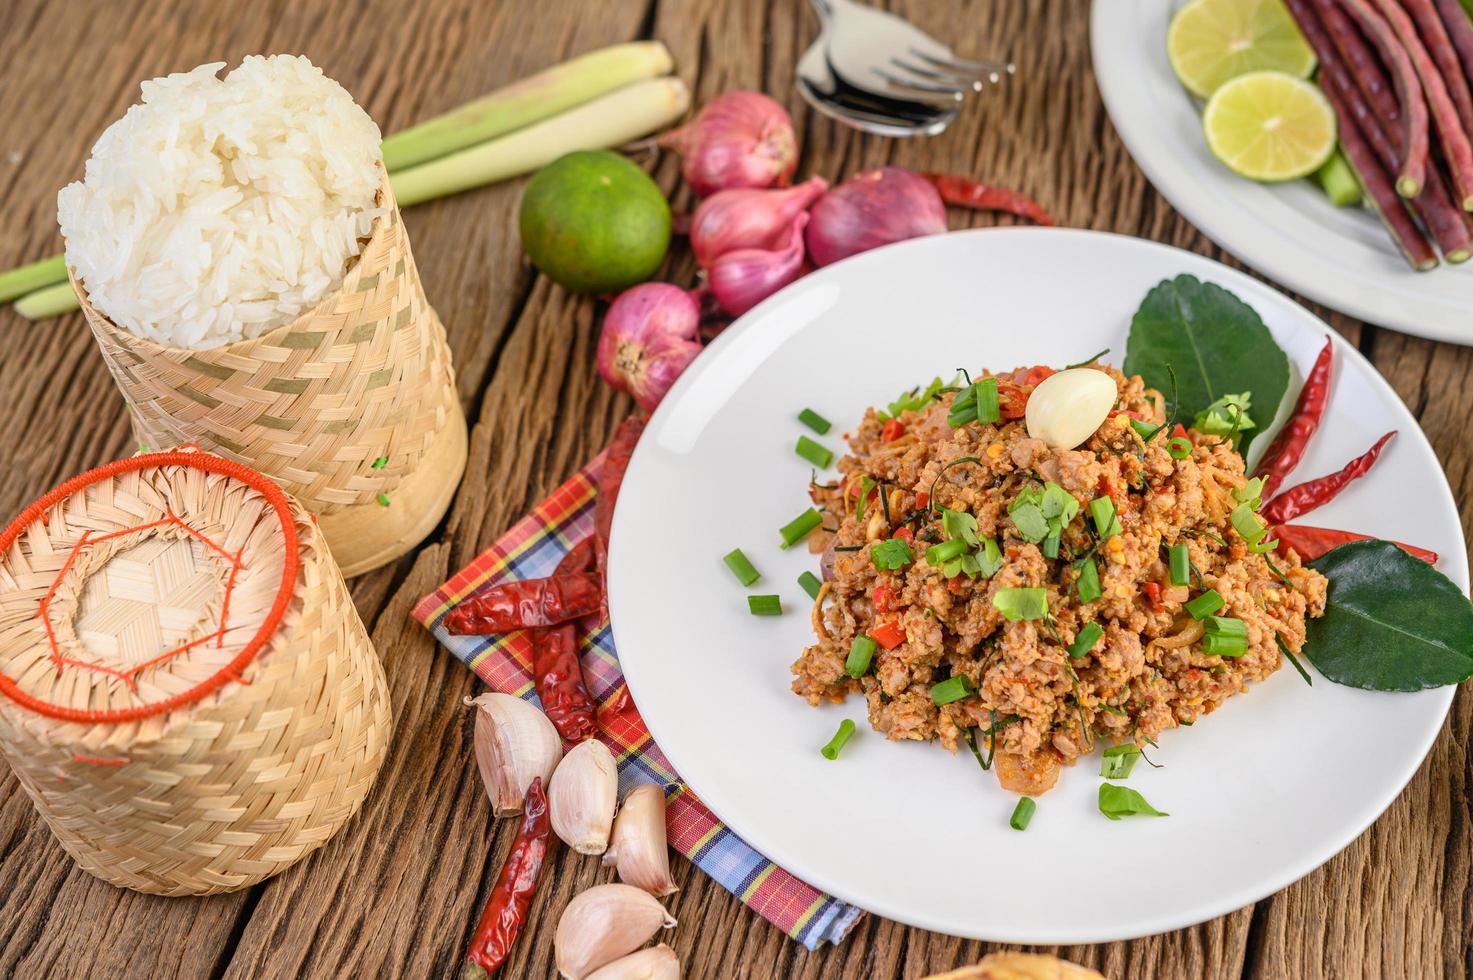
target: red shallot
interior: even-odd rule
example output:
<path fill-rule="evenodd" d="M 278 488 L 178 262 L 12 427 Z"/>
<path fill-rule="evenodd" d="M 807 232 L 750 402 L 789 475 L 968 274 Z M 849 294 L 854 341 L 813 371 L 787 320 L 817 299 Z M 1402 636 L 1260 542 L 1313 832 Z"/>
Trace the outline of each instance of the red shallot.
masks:
<path fill-rule="evenodd" d="M 757 189 L 745 188 L 720 191 L 705 200 L 695 211 L 689 231 L 689 237 L 697 262 L 704 268 L 709 268 L 714 260 L 723 254 L 741 248 L 774 249 L 786 238 L 797 215 L 806 210 L 829 186 L 823 177 L 815 177 L 788 189 Z"/>
<path fill-rule="evenodd" d="M 785 245 L 776 250 L 745 248 L 725 253 L 714 261 L 709 271 L 709 287 L 722 308 L 733 315 L 741 315 L 775 292 L 797 279 L 803 271 L 804 253 L 803 231 L 809 220 L 807 213 L 799 213 L 793 221 Z"/>
<path fill-rule="evenodd" d="M 786 110 L 772 98 L 753 91 L 733 91 L 722 94 L 706 104 L 689 124 L 661 135 L 656 142 L 661 148 L 672 149 L 682 155 L 682 174 L 698 196 L 706 196 L 723 189 L 786 186 L 797 164 L 797 143 L 792 121 Z"/>
<path fill-rule="evenodd" d="M 698 292 L 683 290 L 671 284 L 650 282 L 635 286 L 621 293 L 610 306 L 605 317 L 596 356 L 597 367 L 601 376 L 616 388 L 632 395 L 642 410 L 653 411 L 678 376 L 703 349 L 697 337 L 702 310 Z"/>
<path fill-rule="evenodd" d="M 812 209 L 807 239 L 809 253 L 815 265 L 824 266 L 854 254 L 893 242 L 947 231 L 945 204 L 933 185 L 910 171 L 895 167 L 885 167 L 860 173 L 826 193 Z"/>

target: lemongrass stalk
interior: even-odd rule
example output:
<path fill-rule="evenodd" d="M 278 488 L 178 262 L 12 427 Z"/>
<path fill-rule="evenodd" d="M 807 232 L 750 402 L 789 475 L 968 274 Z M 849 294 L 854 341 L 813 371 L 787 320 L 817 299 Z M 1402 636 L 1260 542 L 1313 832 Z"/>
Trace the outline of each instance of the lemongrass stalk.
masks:
<path fill-rule="evenodd" d="M 28 293 L 14 303 L 14 309 L 22 316 L 32 321 L 58 316 L 79 309 L 79 302 L 70 282 L 64 282 Z"/>
<path fill-rule="evenodd" d="M 26 295 L 42 288 L 66 281 L 67 271 L 64 256 L 56 255 L 0 273 L 0 304 Z"/>
<path fill-rule="evenodd" d="M 450 111 L 385 138 L 382 145 L 385 168 L 392 173 L 498 137 L 553 116 L 635 82 L 667 75 L 674 64 L 667 48 L 657 40 L 621 44 L 597 50 L 508 85 Z"/>
<path fill-rule="evenodd" d="M 392 174 L 390 180 L 398 204 L 405 207 L 531 172 L 572 151 L 616 147 L 667 127 L 687 111 L 690 99 L 688 89 L 678 77 L 667 77 L 637 82 L 554 117 L 477 146 Z"/>

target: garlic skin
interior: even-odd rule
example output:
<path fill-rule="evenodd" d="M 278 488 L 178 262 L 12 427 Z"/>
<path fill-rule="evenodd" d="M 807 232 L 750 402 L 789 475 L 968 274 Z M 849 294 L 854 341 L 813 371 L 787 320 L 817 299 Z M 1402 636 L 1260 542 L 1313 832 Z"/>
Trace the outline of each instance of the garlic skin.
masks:
<path fill-rule="evenodd" d="M 598 969 L 585 980 L 680 980 L 681 974 L 679 958 L 671 947 L 662 943 L 656 946 L 641 950 L 621 958 Z"/>
<path fill-rule="evenodd" d="M 603 866 L 616 866 L 620 881 L 662 898 L 679 890 L 670 873 L 667 839 L 665 794 L 659 785 L 643 784 L 632 789 L 626 796 L 614 822 L 612 839 L 602 859 Z"/>
<path fill-rule="evenodd" d="M 588 889 L 570 901 L 559 920 L 554 939 L 556 964 L 561 976 L 573 980 L 584 980 L 601 968 L 638 949 L 661 928 L 670 929 L 677 924 L 660 902 L 645 892 L 625 884 L 605 884 Z"/>
<path fill-rule="evenodd" d="M 1029 397 L 1025 413 L 1027 431 L 1031 437 L 1039 439 L 1056 449 L 1069 450 L 1083 443 L 1099 428 L 1115 405 L 1118 393 L 1114 379 L 1104 372 L 1090 368 L 1072 368 L 1051 375 L 1038 384 Z"/>
<path fill-rule="evenodd" d="M 494 817 L 521 814 L 526 790 L 534 778 L 541 777 L 544 786 L 548 785 L 563 755 L 561 738 L 549 719 L 537 708 L 517 697 L 495 692 L 487 692 L 473 699 L 467 697 L 464 703 L 477 709 L 474 734 L 474 744 L 478 770 L 492 802 Z"/>
<path fill-rule="evenodd" d="M 608 846 L 617 798 L 618 780 L 616 764 L 609 749 L 596 739 L 589 739 L 571 749 L 553 773 L 547 792 L 552 828 L 559 838 L 576 852 L 589 855 L 602 855 Z"/>

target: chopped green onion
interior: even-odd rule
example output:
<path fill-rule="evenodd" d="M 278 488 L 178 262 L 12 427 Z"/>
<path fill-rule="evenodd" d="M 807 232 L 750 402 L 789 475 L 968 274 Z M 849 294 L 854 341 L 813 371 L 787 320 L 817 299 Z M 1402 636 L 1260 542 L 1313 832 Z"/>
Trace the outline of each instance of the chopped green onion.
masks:
<path fill-rule="evenodd" d="M 386 508 L 390 506 L 390 503 L 388 495 L 384 493 L 380 493 L 377 497 L 377 502 L 382 506 Z"/>
<path fill-rule="evenodd" d="M 1150 805 L 1140 793 L 1127 787 L 1105 783 L 1098 788 L 1098 807 L 1101 813 L 1111 820 L 1117 820 L 1124 816 L 1136 815 L 1165 816 L 1170 815 L 1157 810 Z"/>
<path fill-rule="evenodd" d="M 1264 535 L 1267 529 L 1266 525 L 1247 503 L 1239 503 L 1230 514 L 1230 520 L 1234 528 L 1241 537 L 1250 544 L 1256 544 Z"/>
<path fill-rule="evenodd" d="M 1104 629 L 1095 622 L 1090 622 L 1080 629 L 1075 638 L 1068 648 L 1069 656 L 1073 659 L 1080 659 L 1087 654 L 1104 634 Z"/>
<path fill-rule="evenodd" d="M 1020 798 L 1008 823 L 1014 830 L 1021 831 L 1026 830 L 1036 810 L 1036 804 L 1033 799 L 1025 796 Z"/>
<path fill-rule="evenodd" d="M 817 599 L 819 593 L 821 589 L 822 583 L 820 579 L 811 572 L 805 571 L 798 577 L 798 582 L 811 599 Z"/>
<path fill-rule="evenodd" d="M 966 541 L 958 538 L 954 538 L 940 544 L 934 545 L 926 549 L 925 556 L 927 563 L 932 566 L 941 566 L 946 562 L 959 557 L 969 549 Z"/>
<path fill-rule="evenodd" d="M 870 551 L 872 562 L 875 568 L 883 570 L 896 570 L 907 566 L 914 560 L 912 551 L 904 540 L 895 538 L 875 542 Z"/>
<path fill-rule="evenodd" d="M 992 600 L 994 607 L 1008 619 L 1014 621 L 1029 621 L 1042 619 L 1048 614 L 1047 595 L 1046 590 L 1041 587 L 1015 587 L 999 589 L 995 592 Z"/>
<path fill-rule="evenodd" d="M 1247 652 L 1247 637 L 1246 624 L 1240 619 L 1229 617 L 1219 617 L 1213 616 L 1204 621 L 1203 653 L 1224 657 L 1239 657 Z"/>
<path fill-rule="evenodd" d="M 1265 477 L 1256 477 L 1247 481 L 1243 487 L 1230 492 L 1232 496 L 1238 503 L 1246 503 L 1251 508 L 1256 510 L 1262 505 L 1261 494 L 1266 481 Z"/>
<path fill-rule="evenodd" d="M 1113 501 L 1109 496 L 1101 496 L 1090 501 L 1089 508 L 1092 520 L 1099 535 L 1103 540 L 1121 534 L 1121 527 Z"/>
<path fill-rule="evenodd" d="M 782 613 L 780 596 L 776 595 L 748 595 L 749 610 L 752 615 L 763 616 L 776 616 Z"/>
<path fill-rule="evenodd" d="M 1265 536 L 1256 541 L 1247 543 L 1247 549 L 1250 553 L 1264 555 L 1277 549 L 1279 542 L 1278 538 Z"/>
<path fill-rule="evenodd" d="M 852 677 L 859 678 L 868 672 L 872 659 L 877 647 L 876 641 L 868 635 L 860 634 L 852 641 L 851 648 L 845 662 L 845 673 Z"/>
<path fill-rule="evenodd" d="M 794 451 L 801 457 L 819 468 L 827 468 L 833 460 L 833 453 L 828 449 L 805 435 L 799 435 Z"/>
<path fill-rule="evenodd" d="M 1102 590 L 1095 561 L 1086 558 L 1080 568 L 1076 583 L 1079 601 L 1083 603 L 1093 602 L 1101 598 Z"/>
<path fill-rule="evenodd" d="M 1182 436 L 1176 436 L 1167 441 L 1166 447 L 1171 458 L 1178 460 L 1184 459 L 1190 456 L 1192 452 L 1192 444 L 1189 439 Z"/>
<path fill-rule="evenodd" d="M 976 693 L 975 689 L 969 679 L 965 675 L 957 674 L 930 687 L 930 695 L 934 704 L 941 706 L 961 700 Z"/>
<path fill-rule="evenodd" d="M 1057 559 L 1061 540 L 1061 532 L 1056 530 L 1048 535 L 1042 542 L 1041 549 L 1044 556 L 1049 559 Z"/>
<path fill-rule="evenodd" d="M 386 456 L 380 456 L 373 461 L 371 465 L 371 469 L 381 469 L 389 463 L 389 458 Z"/>
<path fill-rule="evenodd" d="M 990 377 L 978 382 L 973 385 L 973 398 L 976 408 L 976 419 L 979 423 L 988 424 L 997 422 L 1000 418 L 1000 410 L 998 394 L 998 383 L 996 378 Z"/>
<path fill-rule="evenodd" d="M 1133 430 L 1140 436 L 1143 441 L 1148 443 L 1165 425 L 1154 425 L 1138 420 L 1131 418 L 1129 423 Z"/>
<path fill-rule="evenodd" d="M 831 427 L 831 423 L 813 410 L 805 408 L 798 415 L 798 420 L 820 435 L 827 434 Z"/>
<path fill-rule="evenodd" d="M 1209 589 L 1185 604 L 1185 609 L 1196 620 L 1202 620 L 1223 607 L 1225 601 L 1216 590 Z"/>
<path fill-rule="evenodd" d="M 1307 684 L 1312 686 L 1312 679 L 1302 664 L 1280 635 L 1276 634 L 1275 639 L 1282 653 L 1296 669 Z"/>
<path fill-rule="evenodd" d="M 804 512 L 780 529 L 783 550 L 788 548 L 802 540 L 822 524 L 822 516 L 817 510 L 810 508 Z"/>
<path fill-rule="evenodd" d="M 739 547 L 724 556 L 723 561 L 743 586 L 750 586 L 760 578 L 760 574 L 746 557 Z"/>
<path fill-rule="evenodd" d="M 1132 741 L 1108 748 L 1103 752 L 1100 776 L 1109 779 L 1126 779 L 1142 754 L 1140 749 Z"/>
<path fill-rule="evenodd" d="M 1173 586 L 1186 586 L 1190 584 L 1190 560 L 1188 546 L 1182 543 L 1170 547 L 1168 551 L 1170 581 Z"/>
<path fill-rule="evenodd" d="M 821 750 L 823 757 L 831 761 L 837 759 L 842 749 L 855 731 L 855 723 L 849 719 L 844 719 L 840 724 L 834 736 Z"/>

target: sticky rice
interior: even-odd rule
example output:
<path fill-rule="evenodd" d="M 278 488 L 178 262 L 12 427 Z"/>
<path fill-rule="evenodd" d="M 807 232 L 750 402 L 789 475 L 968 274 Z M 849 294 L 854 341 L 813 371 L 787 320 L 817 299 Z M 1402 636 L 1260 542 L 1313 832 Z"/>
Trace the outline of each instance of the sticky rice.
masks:
<path fill-rule="evenodd" d="M 208 348 L 259 335 L 312 309 L 337 287 L 370 234 L 383 173 L 380 129 L 343 88 L 300 55 L 250 56 L 221 79 L 221 62 L 141 83 L 142 101 L 102 133 L 86 163 L 84 180 L 67 185 L 59 194 L 58 209 L 68 260 L 94 307 L 127 331 L 171 347 Z"/>

